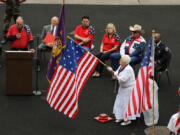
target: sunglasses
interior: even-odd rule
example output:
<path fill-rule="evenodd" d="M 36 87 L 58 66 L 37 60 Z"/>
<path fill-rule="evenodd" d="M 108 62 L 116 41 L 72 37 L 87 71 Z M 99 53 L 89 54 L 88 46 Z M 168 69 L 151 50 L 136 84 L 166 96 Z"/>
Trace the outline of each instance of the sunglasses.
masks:
<path fill-rule="evenodd" d="M 136 31 L 132 31 L 132 33 L 137 34 L 135 33 L 139 33 Z"/>

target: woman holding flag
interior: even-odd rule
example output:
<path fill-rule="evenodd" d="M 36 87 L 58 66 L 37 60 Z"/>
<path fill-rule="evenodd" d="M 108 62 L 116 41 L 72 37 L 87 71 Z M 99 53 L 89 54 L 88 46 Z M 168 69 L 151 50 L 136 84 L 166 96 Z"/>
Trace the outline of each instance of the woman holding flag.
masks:
<path fill-rule="evenodd" d="M 130 59 L 129 55 L 122 55 L 121 59 L 120 60 L 120 65 L 118 69 L 114 72 L 112 68 L 111 67 L 107 67 L 107 70 L 111 72 L 115 76 L 117 80 L 115 82 L 115 91 L 117 91 L 117 94 L 116 99 L 114 104 L 113 113 L 115 114 L 115 118 L 116 118 L 115 122 L 122 122 L 121 125 L 129 125 L 131 122 L 131 120 L 135 120 L 137 116 L 138 118 L 139 116 L 140 115 L 128 117 L 126 119 L 126 114 L 127 108 L 129 101 L 130 96 L 135 85 L 135 76 L 134 72 L 132 68 L 129 64 L 131 59 Z"/>

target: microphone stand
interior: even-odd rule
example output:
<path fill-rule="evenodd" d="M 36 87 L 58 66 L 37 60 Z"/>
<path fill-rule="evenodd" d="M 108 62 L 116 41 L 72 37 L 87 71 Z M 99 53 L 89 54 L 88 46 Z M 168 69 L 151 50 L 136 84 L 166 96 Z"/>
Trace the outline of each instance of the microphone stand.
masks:
<path fill-rule="evenodd" d="M 34 95 L 37 96 L 39 96 L 43 93 L 39 90 L 38 89 L 38 74 L 39 76 L 38 71 L 39 73 L 38 68 L 38 51 L 39 53 L 38 48 L 39 41 L 39 37 L 37 34 L 37 38 L 36 36 L 37 40 L 36 44 L 37 43 L 36 45 L 36 49 L 35 62 L 35 70 L 36 74 L 35 81 L 35 90 L 33 92 Z"/>

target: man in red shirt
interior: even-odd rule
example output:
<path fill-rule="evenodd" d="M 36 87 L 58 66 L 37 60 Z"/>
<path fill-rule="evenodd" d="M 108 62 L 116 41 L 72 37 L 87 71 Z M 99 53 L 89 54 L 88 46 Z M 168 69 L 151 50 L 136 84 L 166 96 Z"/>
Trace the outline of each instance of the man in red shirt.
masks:
<path fill-rule="evenodd" d="M 28 50 L 30 44 L 31 47 L 33 43 L 33 37 L 29 26 L 25 24 L 24 25 L 24 21 L 22 17 L 18 17 L 16 20 L 16 24 L 12 25 L 9 29 L 8 33 L 7 34 L 7 40 L 10 41 L 11 46 L 11 50 Z M 34 52 L 34 49 L 31 49 L 32 52 Z"/>
<path fill-rule="evenodd" d="M 90 21 L 88 16 L 83 16 L 82 19 L 82 25 L 78 25 L 75 30 L 75 36 L 74 34 L 75 42 L 78 43 L 80 45 L 86 50 L 90 51 L 92 47 L 94 35 L 95 34 L 94 29 L 90 24 Z"/>

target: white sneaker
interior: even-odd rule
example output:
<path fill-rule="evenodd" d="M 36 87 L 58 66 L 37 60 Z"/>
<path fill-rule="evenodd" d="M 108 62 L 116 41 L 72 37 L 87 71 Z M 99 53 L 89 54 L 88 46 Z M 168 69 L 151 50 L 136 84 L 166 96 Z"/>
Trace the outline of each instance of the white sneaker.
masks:
<path fill-rule="evenodd" d="M 120 124 L 123 126 L 125 126 L 131 124 L 131 121 L 125 121 Z"/>
<path fill-rule="evenodd" d="M 116 118 L 115 123 L 119 123 L 123 121 L 121 119 L 117 119 Z"/>

